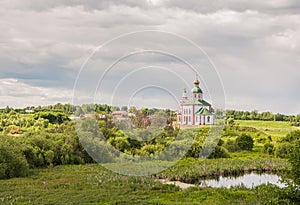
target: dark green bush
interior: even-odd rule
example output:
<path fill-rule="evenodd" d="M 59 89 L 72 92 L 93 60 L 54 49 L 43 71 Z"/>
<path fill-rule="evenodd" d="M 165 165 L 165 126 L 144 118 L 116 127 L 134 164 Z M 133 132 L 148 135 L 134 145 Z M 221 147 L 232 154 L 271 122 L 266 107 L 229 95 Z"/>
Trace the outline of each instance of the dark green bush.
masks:
<path fill-rule="evenodd" d="M 238 146 L 241 150 L 252 150 L 254 145 L 254 141 L 251 136 L 248 135 L 243 133 L 242 135 L 241 133 L 241 135 L 237 137 L 236 142 Z"/>
<path fill-rule="evenodd" d="M 25 157 L 17 146 L 9 140 L 8 139 L 0 138 L 0 179 L 5 179 L 15 177 L 25 176 L 27 175 L 29 171 L 29 167 Z"/>
<path fill-rule="evenodd" d="M 230 154 L 229 154 L 227 149 L 221 146 L 219 146 L 217 145 L 214 150 L 209 156 L 208 158 L 210 159 L 213 158 L 229 158 L 230 156 Z"/>

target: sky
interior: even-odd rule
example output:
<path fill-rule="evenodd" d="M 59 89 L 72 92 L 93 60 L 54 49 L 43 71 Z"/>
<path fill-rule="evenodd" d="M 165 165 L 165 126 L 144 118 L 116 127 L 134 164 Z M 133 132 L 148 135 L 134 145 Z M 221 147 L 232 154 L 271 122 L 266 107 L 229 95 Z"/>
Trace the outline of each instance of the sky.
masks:
<path fill-rule="evenodd" d="M 88 0 L 84 1 L 56 0 L 49 1 L 35 0 L 0 0 L 0 107 L 19 107 L 55 104 L 59 102 L 76 104 L 92 102 L 116 105 L 136 105 L 140 107 L 168 107 L 175 109 L 185 87 L 190 91 L 196 72 L 204 93 L 204 98 L 216 105 L 229 109 L 267 111 L 294 114 L 300 113 L 300 0 L 268 0 L 264 1 L 254 0 L 213 0 L 209 1 L 199 0 L 136 0 Z M 189 69 L 190 63 L 197 71 Z M 117 60 L 112 69 L 108 68 Z M 118 59 L 123 56 L 127 58 Z"/>

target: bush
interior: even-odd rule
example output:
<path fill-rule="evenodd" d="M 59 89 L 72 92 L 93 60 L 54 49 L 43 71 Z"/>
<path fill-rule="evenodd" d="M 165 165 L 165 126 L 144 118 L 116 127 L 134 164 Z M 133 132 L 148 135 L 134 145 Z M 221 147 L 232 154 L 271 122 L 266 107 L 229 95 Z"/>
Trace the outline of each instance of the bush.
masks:
<path fill-rule="evenodd" d="M 212 144 L 205 144 L 202 149 L 200 154 L 200 158 L 205 158 L 207 157 L 208 159 L 217 158 L 229 158 L 230 156 L 227 149 L 221 146 Z"/>
<path fill-rule="evenodd" d="M 224 145 L 225 148 L 230 152 L 236 152 L 240 150 L 239 146 L 237 145 L 235 140 L 228 140 Z"/>
<path fill-rule="evenodd" d="M 274 145 L 268 142 L 269 143 L 264 144 L 264 153 L 266 153 L 270 155 L 273 155 L 274 151 Z"/>
<path fill-rule="evenodd" d="M 244 134 L 241 134 L 238 138 L 237 136 L 236 142 L 238 146 L 241 150 L 252 150 L 254 145 L 254 141 L 251 136 L 248 135 L 243 133 Z"/>
<path fill-rule="evenodd" d="M 14 177 L 26 176 L 27 175 L 29 171 L 29 167 L 25 157 L 22 153 L 17 146 L 16 146 L 11 142 L 6 139 L 1 139 L 0 137 L 0 179 L 6 179 Z"/>
<path fill-rule="evenodd" d="M 230 156 L 227 149 L 221 146 L 219 146 L 217 145 L 214 150 L 209 156 L 208 158 L 210 159 L 215 158 L 229 158 Z"/>
<path fill-rule="evenodd" d="M 275 156 L 278 157 L 283 158 L 287 158 L 289 154 L 289 152 L 290 154 L 293 148 L 293 145 L 291 143 L 287 142 L 279 144 L 275 151 Z"/>
<path fill-rule="evenodd" d="M 300 140 L 300 130 L 295 130 L 297 131 L 290 132 L 290 133 L 286 135 L 286 137 L 281 140 L 284 142 L 293 142 L 297 140 Z"/>

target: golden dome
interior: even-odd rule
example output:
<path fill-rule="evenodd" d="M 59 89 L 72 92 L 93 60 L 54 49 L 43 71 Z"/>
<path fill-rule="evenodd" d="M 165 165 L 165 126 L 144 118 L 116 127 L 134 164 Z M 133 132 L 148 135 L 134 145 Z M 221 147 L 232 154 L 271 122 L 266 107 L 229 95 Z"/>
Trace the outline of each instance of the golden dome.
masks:
<path fill-rule="evenodd" d="M 201 83 L 197 80 L 197 79 L 193 81 L 195 82 L 192 82 L 196 85 L 199 85 Z"/>

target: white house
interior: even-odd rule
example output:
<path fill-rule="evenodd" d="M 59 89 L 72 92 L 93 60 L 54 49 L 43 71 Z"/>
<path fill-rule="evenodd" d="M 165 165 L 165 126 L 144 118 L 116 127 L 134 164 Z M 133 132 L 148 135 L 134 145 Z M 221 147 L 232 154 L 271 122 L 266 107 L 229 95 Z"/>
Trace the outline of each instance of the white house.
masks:
<path fill-rule="evenodd" d="M 196 79 L 193 83 L 194 83 L 194 87 L 191 91 L 191 98 L 187 97 L 186 89 L 184 89 L 183 95 L 180 101 L 180 105 L 178 110 L 177 119 L 178 124 L 185 125 L 208 125 L 215 124 L 214 114 L 213 113 L 214 111 L 210 103 L 206 102 L 203 98 L 203 93 L 200 87 L 199 86 L 200 82 Z"/>

